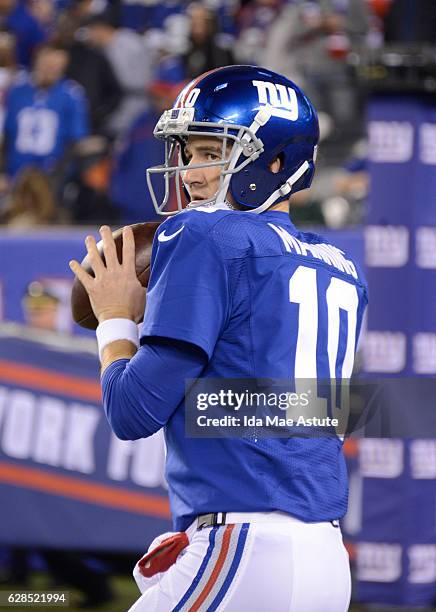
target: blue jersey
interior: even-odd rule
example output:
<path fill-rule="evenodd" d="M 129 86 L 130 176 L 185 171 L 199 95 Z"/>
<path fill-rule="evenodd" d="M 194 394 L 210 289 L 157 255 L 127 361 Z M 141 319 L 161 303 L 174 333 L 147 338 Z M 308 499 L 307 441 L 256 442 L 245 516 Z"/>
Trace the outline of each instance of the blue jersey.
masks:
<path fill-rule="evenodd" d="M 159 336 L 186 341 L 200 347 L 209 359 L 201 376 L 215 378 L 270 378 L 277 379 L 350 377 L 357 340 L 367 299 L 365 282 L 352 260 L 317 235 L 298 232 L 286 213 L 273 211 L 260 214 L 216 208 L 204 208 L 183 212 L 168 220 L 159 228 L 153 247 L 152 266 L 142 336 Z M 306 438 L 188 438 L 185 434 L 185 407 L 183 402 L 173 413 L 165 428 L 167 447 L 167 475 L 172 510 L 177 528 L 184 529 L 198 514 L 224 511 L 255 512 L 276 510 L 286 512 L 308 522 L 332 520 L 344 515 L 347 505 L 347 479 L 341 440 L 336 437 Z"/>
<path fill-rule="evenodd" d="M 40 167 L 49 172 L 61 158 L 70 144 L 88 135 L 88 105 L 81 85 L 69 80 L 61 80 L 48 89 L 39 89 L 26 74 L 9 91 L 6 103 L 5 131 L 6 163 L 7 173 L 12 177 L 24 166 L 32 165 Z"/>
<path fill-rule="evenodd" d="M 14 34 L 16 38 L 16 56 L 19 64 L 27 67 L 31 64 L 32 57 L 37 47 L 46 40 L 47 36 L 43 28 L 36 18 L 30 12 L 24 2 L 17 2 L 14 7 L 1 26 Z"/>

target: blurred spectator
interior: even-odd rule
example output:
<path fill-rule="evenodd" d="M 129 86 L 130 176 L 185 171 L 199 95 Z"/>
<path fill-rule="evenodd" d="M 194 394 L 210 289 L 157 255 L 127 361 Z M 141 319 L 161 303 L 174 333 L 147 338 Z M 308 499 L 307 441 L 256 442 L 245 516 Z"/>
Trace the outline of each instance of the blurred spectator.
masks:
<path fill-rule="evenodd" d="M 292 198 L 293 206 L 293 220 L 297 218 L 299 223 L 324 224 L 331 228 L 338 229 L 348 226 L 355 226 L 363 222 L 365 211 L 365 207 L 369 191 L 369 175 L 367 167 L 367 141 L 363 139 L 356 142 L 352 148 L 350 156 L 343 165 L 339 167 L 329 164 L 327 159 L 322 160 L 323 155 L 321 146 L 321 159 L 322 163 L 318 164 L 315 178 L 310 190 L 304 190 L 295 194 Z"/>
<path fill-rule="evenodd" d="M 238 61 L 246 63 L 261 64 L 263 50 L 269 29 L 276 18 L 279 11 L 283 3 L 282 0 L 253 0 L 244 5 L 239 12 L 238 17 L 239 35 L 235 47 L 235 51 Z"/>
<path fill-rule="evenodd" d="M 156 219 L 156 215 L 146 182 L 146 169 L 152 166 L 162 164 L 164 160 L 164 145 L 153 137 L 153 131 L 157 121 L 164 110 L 171 108 L 175 99 L 182 88 L 184 84 L 173 84 L 163 81 L 155 81 L 150 88 L 151 98 L 151 108 L 138 117 L 124 137 L 115 148 L 111 186 L 111 197 L 120 212 L 122 223 L 127 224 Z M 158 198 L 163 197 L 163 181 L 158 183 L 159 177 L 154 184 Z"/>
<path fill-rule="evenodd" d="M 144 41 L 140 35 L 130 30 L 122 28 L 116 28 L 113 24 L 109 15 L 101 14 L 90 17 L 86 27 L 87 37 L 90 43 L 104 54 L 110 63 L 123 91 L 123 98 L 120 105 L 110 118 L 108 125 L 115 135 L 120 134 L 130 126 L 132 122 L 147 106 L 146 87 L 150 81 L 151 73 L 151 68 Z"/>
<path fill-rule="evenodd" d="M 122 91 L 109 62 L 103 54 L 82 41 L 79 37 L 79 32 L 81 9 L 82 2 L 76 2 L 70 9 L 59 16 L 55 38 L 56 42 L 68 48 L 70 58 L 66 73 L 67 77 L 76 81 L 83 86 L 89 102 L 91 130 L 93 134 L 104 134 L 106 130 L 106 125 L 112 113 L 116 110 L 122 99 Z"/>
<path fill-rule="evenodd" d="M 167 20 L 173 16 L 183 15 L 186 9 L 186 0 L 147 0 L 145 3 L 144 0 L 131 0 L 128 2 L 122 2 L 120 7 L 121 19 L 120 23 L 123 27 L 132 29 L 142 33 L 150 29 L 165 29 Z"/>
<path fill-rule="evenodd" d="M 188 48 L 189 23 L 188 20 L 176 19 L 167 20 L 165 29 L 150 29 L 144 36 L 145 47 L 152 66 L 152 82 L 165 80 L 170 83 L 174 83 L 183 81 L 185 77 L 185 71 L 182 57 L 186 52 Z"/>
<path fill-rule="evenodd" d="M 173 31 L 153 29 L 148 32 L 144 35 L 144 39 L 148 55 L 149 55 L 152 67 L 152 76 L 151 83 L 162 82 L 173 84 L 182 83 L 185 79 L 185 72 L 182 55 L 187 49 L 186 38 L 182 32 L 180 36 L 175 36 Z"/>
<path fill-rule="evenodd" d="M 165 33 L 167 41 L 167 52 L 181 56 L 187 53 L 190 46 L 190 19 L 186 12 L 183 14 L 175 14 L 170 16 L 165 20 L 163 32 Z"/>
<path fill-rule="evenodd" d="M 39 329 L 49 331 L 57 331 L 58 315 L 60 301 L 58 297 L 48 291 L 41 282 L 33 281 L 28 287 L 22 301 L 23 310 L 27 325 L 35 329 Z"/>
<path fill-rule="evenodd" d="M 38 45 L 46 40 L 46 34 L 41 26 L 32 14 L 28 10 L 25 3 L 19 0 L 0 0 L 0 27 L 9 30 L 16 36 L 17 46 L 17 54 L 18 62 L 25 66 L 29 66 L 31 62 L 33 53 Z"/>
<path fill-rule="evenodd" d="M 1 222 L 6 223 L 10 226 L 19 227 L 32 227 L 36 225 L 42 225 L 51 223 L 55 219 L 56 213 L 56 207 L 51 186 L 47 177 L 42 171 L 36 168 L 25 168 L 18 176 L 13 186 L 8 205 L 0 218 Z"/>
<path fill-rule="evenodd" d="M 244 6 L 249 3 L 239 0 L 204 0 L 204 4 L 210 9 L 214 11 L 217 14 L 220 26 L 220 40 L 225 42 L 228 47 L 233 43 L 237 33 L 237 28 L 236 17 L 241 5 Z"/>
<path fill-rule="evenodd" d="M 95 136 L 83 142 L 80 148 L 80 156 L 77 160 L 76 173 L 65 186 L 63 197 L 63 202 L 73 222 L 85 224 L 99 224 L 104 223 L 117 224 L 119 220 L 119 212 L 113 205 L 109 195 L 110 164 L 110 156 L 111 150 L 107 140 L 101 137 Z"/>
<path fill-rule="evenodd" d="M 384 18 L 390 6 L 394 0 L 369 0 L 370 7 L 375 15 L 381 19 Z"/>
<path fill-rule="evenodd" d="M 385 18 L 385 42 L 424 43 L 436 43 L 436 2 L 433 0 L 394 0 L 387 10 Z"/>
<path fill-rule="evenodd" d="M 0 31 L 0 144 L 3 140 L 3 135 L 4 119 L 6 110 L 5 105 L 6 95 L 11 85 L 19 70 L 16 59 L 15 50 L 15 38 L 13 34 Z"/>
<path fill-rule="evenodd" d="M 38 22 L 48 37 L 52 34 L 55 25 L 56 15 L 56 6 L 54 0 L 28 0 L 28 7 L 31 14 Z"/>
<path fill-rule="evenodd" d="M 369 191 L 368 154 L 368 144 L 366 139 L 362 139 L 353 146 L 351 157 L 347 161 L 343 168 L 336 173 L 333 177 L 333 182 L 334 188 L 337 194 L 345 197 L 353 202 L 362 201 L 368 197 Z"/>
<path fill-rule="evenodd" d="M 12 178 L 25 166 L 33 165 L 53 173 L 58 170 L 70 148 L 88 135 L 88 112 L 87 103 L 83 90 L 78 84 L 64 78 L 69 56 L 67 51 L 53 45 L 45 45 L 38 50 L 31 75 L 25 75 L 10 89 L 7 100 L 7 111 L 5 121 L 5 165 L 7 174 Z"/>
<path fill-rule="evenodd" d="M 77 0 L 69 1 L 67 0 L 66 9 L 69 9 L 71 11 L 71 15 L 74 15 L 81 23 L 93 14 L 99 12 L 105 8 L 106 4 L 105 2 L 101 3 L 97 3 L 97 11 L 93 0 Z"/>
<path fill-rule="evenodd" d="M 234 59 L 232 51 L 219 45 L 217 41 L 218 25 L 217 15 L 211 10 L 205 6 L 199 3 L 192 3 L 188 9 L 188 14 L 190 18 L 190 47 L 188 51 L 184 56 L 184 64 L 187 79 L 191 79 L 206 71 L 223 66 L 234 64 Z"/>
<path fill-rule="evenodd" d="M 332 193 L 324 199 L 321 204 L 321 208 L 326 226 L 336 229 L 340 229 L 349 226 L 355 226 L 363 223 L 369 188 L 369 175 L 367 167 L 367 143 L 361 140 L 353 148 L 353 156 L 343 168 L 332 171 Z"/>
<path fill-rule="evenodd" d="M 359 93 L 354 76 L 346 62 L 350 49 L 358 49 L 365 44 L 369 23 L 369 10 L 366 0 L 323 0 L 319 3 L 297 0 L 285 7 L 269 31 L 266 48 L 262 61 L 263 65 L 285 75 L 298 83 L 310 97 L 316 108 L 329 114 L 333 120 L 333 135 L 337 138 L 339 134 L 353 138 L 360 136 L 361 124 L 358 119 L 361 113 Z"/>
<path fill-rule="evenodd" d="M 393 0 L 368 0 L 369 12 L 369 27 L 366 39 L 366 46 L 368 50 L 379 49 L 384 46 L 384 17 L 392 1 Z"/>

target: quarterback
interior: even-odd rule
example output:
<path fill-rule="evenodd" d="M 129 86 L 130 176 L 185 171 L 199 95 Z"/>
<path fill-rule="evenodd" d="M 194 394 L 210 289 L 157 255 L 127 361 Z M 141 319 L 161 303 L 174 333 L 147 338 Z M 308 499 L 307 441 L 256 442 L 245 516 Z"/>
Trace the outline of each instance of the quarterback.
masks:
<path fill-rule="evenodd" d="M 133 572 L 142 593 L 131 611 L 204 611 L 343 612 L 348 609 L 351 589 L 348 557 L 338 522 L 347 509 L 347 478 L 340 437 L 287 438 L 247 437 L 188 438 L 185 434 L 185 380 L 202 378 L 287 379 L 345 379 L 351 376 L 355 349 L 367 300 L 366 284 L 359 269 L 348 256 L 316 234 L 299 232 L 291 222 L 292 194 L 310 186 L 314 172 L 319 131 L 316 112 L 308 98 L 294 83 L 268 70 L 250 66 L 230 66 L 204 74 L 188 85 L 156 124 L 155 136 L 166 141 L 165 165 L 148 169 L 148 181 L 157 212 L 169 215 L 154 237 L 150 279 L 140 339 L 135 323 L 144 307 L 144 291 L 135 276 L 133 236 L 130 229 L 124 229 L 122 265 L 118 261 L 110 228 L 101 228 L 106 265 L 99 256 L 93 237 L 85 239 L 95 278 L 89 276 L 76 261 L 69 264 L 88 292 L 99 325 L 97 334 L 102 365 L 102 390 L 107 418 L 115 434 L 124 440 L 147 437 L 164 427 L 167 449 L 166 471 L 175 532 L 158 537 Z M 162 176 L 167 186 L 163 202 L 154 197 L 153 182 Z M 170 181 L 177 189 L 177 211 L 168 211 Z M 183 210 L 182 189 L 190 202 Z"/>

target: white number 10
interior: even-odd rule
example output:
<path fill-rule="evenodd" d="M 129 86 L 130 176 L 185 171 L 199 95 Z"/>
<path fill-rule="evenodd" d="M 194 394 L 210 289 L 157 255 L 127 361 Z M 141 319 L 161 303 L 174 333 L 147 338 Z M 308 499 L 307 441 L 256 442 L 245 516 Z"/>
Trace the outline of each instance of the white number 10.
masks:
<path fill-rule="evenodd" d="M 318 310 L 317 269 L 302 266 L 298 266 L 291 278 L 289 284 L 289 296 L 290 302 L 300 304 L 297 340 L 295 362 L 295 379 L 317 378 Z M 358 296 L 356 286 L 346 281 L 333 276 L 326 291 L 326 299 L 328 318 L 328 333 L 327 349 L 330 379 L 336 379 L 336 366 L 339 347 L 340 319 L 340 309 L 347 311 L 347 340 L 344 360 L 339 378 L 350 378 L 353 366 L 356 335 L 356 325 L 358 302 Z"/>

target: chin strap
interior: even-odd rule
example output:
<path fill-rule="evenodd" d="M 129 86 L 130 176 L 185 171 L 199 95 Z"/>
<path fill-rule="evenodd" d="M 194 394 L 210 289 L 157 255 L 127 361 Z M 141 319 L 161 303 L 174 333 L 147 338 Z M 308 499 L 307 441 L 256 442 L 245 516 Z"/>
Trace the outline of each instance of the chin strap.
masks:
<path fill-rule="evenodd" d="M 302 177 L 309 168 L 309 162 L 306 160 L 288 179 L 284 184 L 271 194 L 267 200 L 263 204 L 256 208 L 246 211 L 254 213 L 259 214 L 263 212 L 273 205 L 276 200 L 281 196 L 285 197 L 291 193 L 293 185 Z"/>

